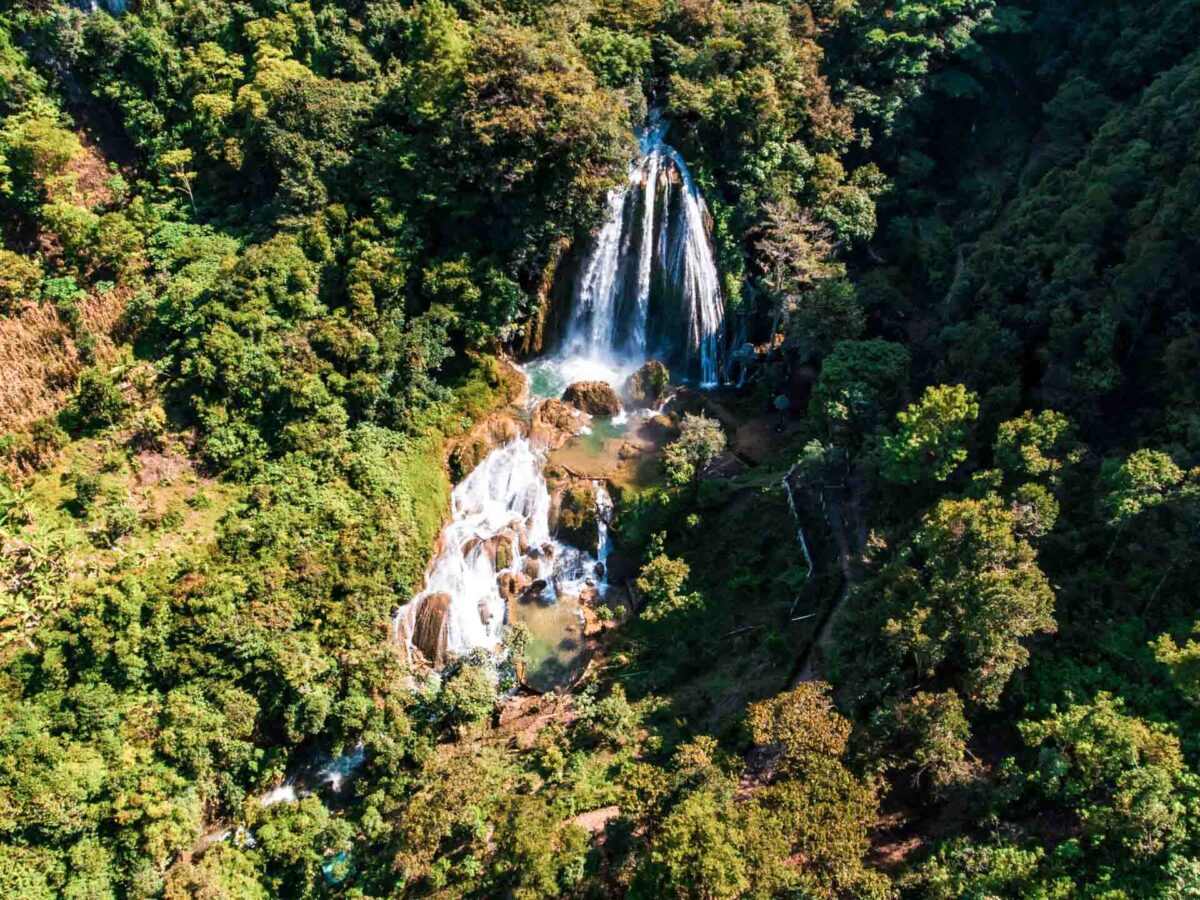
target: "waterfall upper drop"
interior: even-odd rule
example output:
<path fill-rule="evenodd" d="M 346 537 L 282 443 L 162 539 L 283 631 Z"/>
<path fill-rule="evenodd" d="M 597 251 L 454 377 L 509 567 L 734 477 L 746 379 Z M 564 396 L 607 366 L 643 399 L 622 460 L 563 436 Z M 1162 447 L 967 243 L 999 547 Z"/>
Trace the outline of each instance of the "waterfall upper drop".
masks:
<path fill-rule="evenodd" d="M 640 137 L 641 155 L 631 166 L 627 184 L 609 193 L 608 218 L 581 266 L 562 350 L 562 356 L 643 361 L 650 356 L 663 359 L 676 373 L 698 378 L 702 386 L 714 386 L 719 380 L 722 359 L 724 314 L 719 277 L 707 228 L 708 215 L 705 202 L 680 154 L 664 141 L 666 126 L 654 119 Z"/>

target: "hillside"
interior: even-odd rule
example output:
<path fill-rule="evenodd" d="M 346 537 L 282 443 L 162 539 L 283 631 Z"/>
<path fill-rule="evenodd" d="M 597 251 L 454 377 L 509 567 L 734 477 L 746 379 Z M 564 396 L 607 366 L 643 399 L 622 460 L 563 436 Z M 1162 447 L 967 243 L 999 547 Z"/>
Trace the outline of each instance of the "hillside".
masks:
<path fill-rule="evenodd" d="M 1190 577 L 1200 558 L 1200 11 L 1196 0 L 422 0 L 38 2 L 0 4 L 0 896 L 15 898 L 881 898 L 1068 898 L 1174 900 L 1200 895 L 1200 611 Z"/>

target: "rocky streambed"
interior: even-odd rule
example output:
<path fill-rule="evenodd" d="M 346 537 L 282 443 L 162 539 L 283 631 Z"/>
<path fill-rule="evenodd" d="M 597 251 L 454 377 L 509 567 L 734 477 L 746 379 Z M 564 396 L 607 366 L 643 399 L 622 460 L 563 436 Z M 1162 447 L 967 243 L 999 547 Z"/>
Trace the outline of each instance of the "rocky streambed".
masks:
<path fill-rule="evenodd" d="M 593 636 L 599 629 L 593 609 L 603 602 L 629 608 L 623 586 L 610 578 L 612 492 L 621 482 L 621 473 L 656 445 L 642 433 L 656 414 L 634 404 L 660 397 L 666 390 L 665 370 L 657 363 L 644 366 L 624 380 L 625 405 L 612 384 L 601 379 L 570 383 L 560 397 L 539 397 L 527 391 L 520 404 L 483 422 L 456 445 L 450 456 L 451 472 L 462 477 L 452 493 L 451 519 L 443 530 L 422 591 L 396 613 L 394 634 L 417 666 L 435 669 L 480 647 L 500 655 L 506 627 L 520 623 L 530 636 L 518 674 L 526 687 L 541 691 L 565 688 L 578 678 L 595 648 Z"/>

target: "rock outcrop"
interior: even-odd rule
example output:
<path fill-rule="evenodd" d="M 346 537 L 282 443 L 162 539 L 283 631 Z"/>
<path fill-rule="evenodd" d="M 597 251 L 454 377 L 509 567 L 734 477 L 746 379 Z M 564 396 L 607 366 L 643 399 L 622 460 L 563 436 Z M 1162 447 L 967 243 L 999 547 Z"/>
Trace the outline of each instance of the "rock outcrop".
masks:
<path fill-rule="evenodd" d="M 599 530 L 596 509 L 596 491 L 590 482 L 580 482 L 566 486 L 556 498 L 556 506 L 552 513 L 552 523 L 557 537 L 573 546 L 593 554 L 597 553 L 599 540 Z"/>
<path fill-rule="evenodd" d="M 577 409 L 560 400 L 551 398 L 544 401 L 537 406 L 532 415 L 530 429 L 532 442 L 536 447 L 554 450 L 561 447 L 588 423 L 589 417 Z"/>
<path fill-rule="evenodd" d="M 448 634 L 448 615 L 452 599 L 450 595 L 445 593 L 435 593 L 422 599 L 416 615 L 410 640 L 413 646 L 420 651 L 433 666 L 440 667 L 445 660 Z"/>
<path fill-rule="evenodd" d="M 590 415 L 609 417 L 619 415 L 621 408 L 620 402 L 616 393 L 610 385 L 601 381 L 590 381 L 571 384 L 565 391 L 562 398 L 563 401 Z"/>
<path fill-rule="evenodd" d="M 527 574 L 506 572 L 500 574 L 497 580 L 499 589 L 507 604 L 513 603 L 530 587 L 532 580 Z"/>
<path fill-rule="evenodd" d="M 457 483 L 461 481 L 493 450 L 508 443 L 521 435 L 522 429 L 512 412 L 505 410 L 493 414 L 486 419 L 476 424 L 467 434 L 453 441 L 448 454 L 447 463 L 452 482 Z"/>
<path fill-rule="evenodd" d="M 624 384 L 623 392 L 628 404 L 644 407 L 655 407 L 665 398 L 670 380 L 669 371 L 663 363 L 657 360 L 650 360 L 629 377 Z"/>

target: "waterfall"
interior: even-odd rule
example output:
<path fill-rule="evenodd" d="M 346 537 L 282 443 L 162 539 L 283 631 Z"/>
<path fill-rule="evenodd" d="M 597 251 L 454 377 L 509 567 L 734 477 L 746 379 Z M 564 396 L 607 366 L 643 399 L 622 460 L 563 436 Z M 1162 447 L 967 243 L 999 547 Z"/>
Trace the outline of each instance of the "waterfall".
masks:
<path fill-rule="evenodd" d="M 719 276 L 709 237 L 705 202 L 680 154 L 664 141 L 666 126 L 654 119 L 640 137 L 641 156 L 630 166 L 628 182 L 608 195 L 608 216 L 583 262 L 575 293 L 575 303 L 567 327 L 562 356 L 607 360 L 630 359 L 640 362 L 651 356 L 661 357 L 677 373 L 698 378 L 702 386 L 716 386 L 720 376 L 724 315 Z"/>
<path fill-rule="evenodd" d="M 600 564 L 606 561 L 610 547 L 608 531 L 613 501 L 602 482 L 594 482 L 598 536 L 597 556 L 552 538 L 549 525 L 551 497 L 542 472 L 543 454 L 522 437 L 492 451 L 452 493 L 452 520 L 444 527 L 437 553 L 426 574 L 425 588 L 397 612 L 393 623 L 397 637 L 410 650 L 420 642 L 427 652 L 432 642 L 443 656 L 465 655 L 476 648 L 494 648 L 500 643 L 508 611 L 503 580 L 516 579 L 548 604 L 567 596 L 577 598 L 589 587 L 603 591 L 605 571 Z M 425 604 L 433 604 L 436 634 L 423 633 Z"/>
<path fill-rule="evenodd" d="M 542 472 L 543 458 L 524 437 L 492 451 L 452 492 L 452 520 L 442 531 L 439 551 L 426 574 L 425 589 L 396 614 L 396 629 L 409 645 L 420 629 L 419 614 L 425 600 L 438 595 L 450 597 L 438 629 L 445 629 L 439 637 L 447 654 L 462 655 L 477 647 L 491 647 L 499 642 L 505 615 L 505 601 L 496 582 L 501 572 L 515 572 L 524 564 L 523 550 L 550 544 L 549 518 L 550 497 Z M 539 578 L 547 561 L 539 560 Z M 505 554 L 510 564 L 501 564 Z"/>
<path fill-rule="evenodd" d="M 531 364 L 534 395 L 556 396 L 573 380 L 605 380 L 619 390 L 626 376 L 650 357 L 660 358 L 679 376 L 696 378 L 704 386 L 717 385 L 721 371 L 724 321 L 719 278 L 708 233 L 706 205 L 682 157 L 663 140 L 666 127 L 655 118 L 640 136 L 641 156 L 630 166 L 628 183 L 608 195 L 608 216 L 581 265 L 563 346 L 554 357 Z M 558 613 L 579 610 L 579 598 L 589 591 L 605 591 L 613 502 L 603 482 L 594 481 L 598 537 L 597 556 L 553 539 L 549 525 L 551 498 L 543 473 L 544 453 L 522 437 L 492 451 L 453 491 L 451 521 L 444 527 L 422 591 L 398 610 L 393 621 L 396 638 L 410 651 L 418 647 L 433 664 L 500 643 L 508 614 L 529 616 L 531 608 L 558 603 Z M 555 636 L 551 647 L 567 643 Z M 625 412 L 610 423 L 620 425 Z"/>
<path fill-rule="evenodd" d="M 598 534 L 597 560 L 604 566 L 604 578 L 607 579 L 607 561 L 611 548 L 611 541 L 609 533 L 613 509 L 612 499 L 603 481 L 594 481 Z"/>
<path fill-rule="evenodd" d="M 258 797 L 264 807 L 280 803 L 290 803 L 310 795 L 317 786 L 326 785 L 334 793 L 338 793 L 345 782 L 350 779 L 365 760 L 366 754 L 364 743 L 359 742 L 352 751 L 335 758 L 321 757 L 289 776 L 284 783 Z"/>

